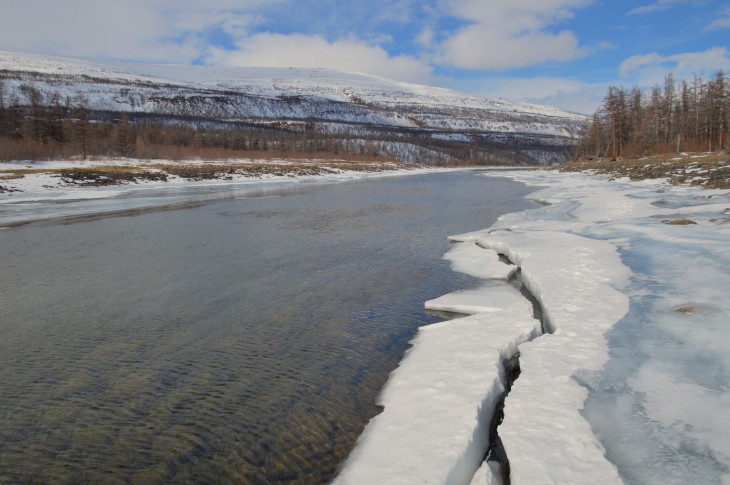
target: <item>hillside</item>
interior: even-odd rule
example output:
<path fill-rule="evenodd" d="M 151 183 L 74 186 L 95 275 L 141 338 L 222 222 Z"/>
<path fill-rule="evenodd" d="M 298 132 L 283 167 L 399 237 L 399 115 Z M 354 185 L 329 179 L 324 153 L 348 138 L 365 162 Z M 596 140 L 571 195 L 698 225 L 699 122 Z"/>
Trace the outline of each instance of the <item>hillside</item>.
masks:
<path fill-rule="evenodd" d="M 167 123 L 241 130 L 265 129 L 290 133 L 305 132 L 344 141 L 340 145 L 346 149 L 378 141 L 377 155 L 412 162 L 482 161 L 486 160 L 538 164 L 551 164 L 565 161 L 585 117 L 554 108 L 514 102 L 437 88 L 397 82 L 373 76 L 320 69 L 183 66 L 98 62 L 16 53 L 0 52 L 0 79 L 4 86 L 5 107 L 31 105 L 29 85 L 39 92 L 49 105 L 53 98 L 69 108 L 80 93 L 88 100 L 88 108 L 102 119 L 118 119 L 120 113 L 127 113 L 133 123 L 151 119 Z"/>

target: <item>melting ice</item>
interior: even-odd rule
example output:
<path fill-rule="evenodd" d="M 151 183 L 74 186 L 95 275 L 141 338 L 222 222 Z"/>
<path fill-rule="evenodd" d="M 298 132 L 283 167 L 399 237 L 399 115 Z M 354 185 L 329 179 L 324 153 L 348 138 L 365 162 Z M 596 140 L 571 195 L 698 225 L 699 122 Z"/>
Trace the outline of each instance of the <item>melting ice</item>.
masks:
<path fill-rule="evenodd" d="M 509 172 L 506 176 L 543 188 L 529 197 L 551 203 L 539 209 L 504 216 L 491 228 L 451 238 L 462 243 L 446 254 L 454 269 L 486 280 L 482 288 L 454 293 L 426 303 L 427 308 L 473 315 L 423 328 L 379 397 L 385 411 L 370 422 L 338 478 L 336 483 L 502 483 L 501 477 L 483 461 L 495 402 L 505 385 L 502 359 L 519 351 L 521 374 L 505 401 L 505 418 L 498 431 L 510 463 L 510 483 L 730 483 L 730 337 L 730 193 L 669 186 L 660 181 L 633 183 L 621 179 L 611 182 L 599 177 L 543 172 Z M 519 267 L 523 283 L 542 305 L 546 334 L 532 317 L 528 302 L 504 281 Z M 500 263 L 497 253 L 505 255 L 515 266 Z M 671 224 L 687 218 L 693 223 Z"/>

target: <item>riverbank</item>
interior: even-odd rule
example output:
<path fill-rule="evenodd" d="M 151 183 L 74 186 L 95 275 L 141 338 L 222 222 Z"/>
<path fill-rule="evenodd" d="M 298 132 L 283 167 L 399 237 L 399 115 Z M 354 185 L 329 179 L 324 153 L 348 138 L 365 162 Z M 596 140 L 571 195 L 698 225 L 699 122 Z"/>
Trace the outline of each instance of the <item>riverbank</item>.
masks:
<path fill-rule="evenodd" d="M 154 183 L 181 183 L 213 181 L 239 182 L 254 179 L 279 179 L 285 177 L 307 177 L 341 175 L 351 173 L 362 173 L 366 174 L 423 169 L 421 165 L 392 162 L 353 162 L 342 160 L 250 159 L 223 161 L 186 161 L 119 159 L 98 159 L 94 160 L 67 160 L 36 162 L 0 162 L 0 193 L 17 193 L 42 190 L 136 185 Z"/>
<path fill-rule="evenodd" d="M 448 255 L 457 270 L 483 279 L 483 289 L 458 292 L 426 304 L 432 308 L 449 309 L 475 315 L 420 329 L 411 349 L 380 395 L 385 411 L 370 422 L 340 476 L 339 484 L 408 476 L 401 483 L 499 483 L 507 465 L 512 483 L 716 483 L 727 479 L 730 466 L 730 429 L 722 418 L 730 397 L 730 348 L 727 325 L 730 314 L 730 192 L 676 184 L 667 170 L 657 178 L 629 179 L 615 169 L 608 175 L 549 171 L 503 172 L 498 175 L 543 188 L 527 197 L 546 203 L 542 208 L 506 215 L 488 229 L 451 237 L 458 244 Z M 542 307 L 542 325 L 532 318 L 529 303 L 515 301 L 516 292 L 504 279 L 504 272 L 484 272 L 500 253 L 519 268 L 521 281 Z M 482 463 L 494 438 L 490 424 L 509 381 L 505 361 L 518 355 L 520 374 L 504 402 L 504 420 L 496 431 L 504 447 L 504 457 Z M 449 342 L 446 354 L 433 353 L 439 342 Z M 713 168 L 723 172 L 725 164 L 706 169 L 709 181 Z M 459 409 L 458 417 L 440 408 Z"/>
<path fill-rule="evenodd" d="M 338 182 L 366 178 L 411 175 L 448 170 L 411 164 L 387 162 L 350 162 L 342 160 L 261 160 L 257 159 L 213 162 L 201 161 L 178 162 L 161 160 L 147 161 L 132 159 L 102 159 L 98 160 L 61 160 L 57 161 L 0 163 L 0 227 L 12 226 L 42 219 L 117 212 L 199 202 L 230 197 L 260 196 L 277 187 L 292 187 L 301 184 Z"/>
<path fill-rule="evenodd" d="M 587 159 L 575 160 L 560 166 L 558 170 L 562 172 L 582 172 L 607 176 L 611 179 L 625 177 L 633 181 L 664 179 L 671 185 L 687 185 L 710 189 L 730 189 L 730 155 L 723 153 L 680 153 L 682 154 L 656 155 L 643 157 L 608 159 Z"/>
<path fill-rule="evenodd" d="M 374 404 L 377 393 L 401 358 L 418 327 L 440 320 L 422 312 L 423 301 L 471 284 L 469 278 L 454 274 L 440 257 L 448 247 L 447 235 L 490 225 L 503 213 L 535 206 L 523 198 L 530 189 L 503 179 L 485 180 L 466 171 L 430 172 L 424 175 L 379 175 L 350 182 L 308 182 L 303 179 L 218 185 L 182 184 L 177 190 L 130 185 L 120 197 L 79 201 L 72 206 L 88 216 L 52 220 L 0 230 L 3 315 L 0 322 L 0 411 L 6 418 L 0 428 L 0 482 L 80 482 L 87 480 L 133 482 L 329 483 L 367 421 L 380 411 Z M 5 205 L 6 210 L 55 208 L 68 214 L 70 201 Z M 121 212 L 139 200 L 150 208 L 108 214 L 108 205 Z M 104 187 L 76 188 L 79 193 L 103 191 Z M 170 208 L 161 204 L 200 199 Z"/>

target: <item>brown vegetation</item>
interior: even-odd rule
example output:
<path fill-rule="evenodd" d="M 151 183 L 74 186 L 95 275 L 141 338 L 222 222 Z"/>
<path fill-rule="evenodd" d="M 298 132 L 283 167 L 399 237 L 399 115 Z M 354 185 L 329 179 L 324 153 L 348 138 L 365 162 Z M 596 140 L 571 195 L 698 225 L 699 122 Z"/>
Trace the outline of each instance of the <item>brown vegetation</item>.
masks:
<path fill-rule="evenodd" d="M 561 166 L 559 170 L 568 172 L 587 171 L 612 177 L 627 177 L 632 181 L 648 179 L 667 178 L 670 183 L 677 185 L 691 185 L 711 189 L 730 189 L 730 155 L 724 153 L 716 154 L 699 154 L 659 155 L 637 158 L 597 159 L 584 159 L 575 160 Z"/>
<path fill-rule="evenodd" d="M 697 222 L 694 221 L 690 219 L 682 218 L 684 219 L 678 219 L 666 220 L 662 221 L 664 224 L 671 225 L 687 226 L 688 225 L 697 225 Z"/>
<path fill-rule="evenodd" d="M 163 163 L 147 163 L 140 165 L 108 165 L 54 169 L 32 169 L 8 170 L 0 174 L 0 179 L 5 180 L 17 179 L 33 173 L 49 173 L 58 175 L 60 183 L 82 186 L 102 186 L 155 181 L 167 182 L 173 176 L 194 181 L 211 180 L 231 180 L 234 176 L 243 177 L 260 177 L 268 175 L 284 177 L 324 175 L 350 171 L 376 173 L 404 169 L 420 168 L 420 165 L 391 162 L 364 162 L 340 160 L 336 161 L 310 161 L 300 160 L 292 162 L 276 162 L 180 163 L 171 162 Z M 11 192 L 16 190 L 6 187 L 0 187 L 0 193 L 4 191 Z"/>
<path fill-rule="evenodd" d="M 80 185 L 91 186 L 116 185 L 123 183 L 137 182 L 141 180 L 156 181 L 167 181 L 167 174 L 159 171 L 140 170 L 128 167 L 124 167 L 104 166 L 106 167 L 62 169 L 58 171 L 63 182 L 68 183 L 76 183 Z"/>
<path fill-rule="evenodd" d="M 384 157 L 383 143 L 366 139 L 359 139 L 347 134 L 327 136 L 316 132 L 305 122 L 296 127 L 265 125 L 255 125 L 233 122 L 216 122 L 141 114 L 96 112 L 89 109 L 88 100 L 82 95 L 63 100 L 59 94 L 44 95 L 30 83 L 19 87 L 28 104 L 20 104 L 18 98 L 6 99 L 3 82 L 0 78 L 0 160 L 39 160 L 108 157 L 118 157 L 144 159 L 189 160 L 193 159 L 216 160 L 251 158 L 270 159 L 288 157 L 311 159 L 330 159 L 392 161 L 390 157 Z"/>
<path fill-rule="evenodd" d="M 497 142 L 481 136 L 472 137 L 469 142 L 436 135 L 429 130 L 340 123 L 336 129 L 328 128 L 329 123 L 318 120 L 235 120 L 176 115 L 133 112 L 103 112 L 90 109 L 88 100 L 81 94 L 65 99 L 57 92 L 42 92 L 29 82 L 6 89 L 0 72 L 0 161 L 33 160 L 59 160 L 116 157 L 141 159 L 190 160 L 231 160 L 247 158 L 269 159 L 290 158 L 326 160 L 330 159 L 390 161 L 396 160 L 433 164 L 453 164 L 478 166 L 511 163 L 535 163 L 532 159 L 513 145 L 519 141 Z M 566 152 L 565 147 L 550 145 L 549 150 L 561 158 Z"/>
<path fill-rule="evenodd" d="M 656 85 L 648 95 L 636 87 L 629 91 L 622 87 L 610 87 L 601 106 L 583 132 L 582 140 L 576 149 L 576 157 L 612 158 L 671 153 L 707 151 L 721 151 L 727 148 L 730 113 L 730 86 L 723 71 L 719 71 L 709 81 L 696 76 L 691 83 L 684 81 L 676 83 L 671 73 L 666 76 L 664 86 Z"/>

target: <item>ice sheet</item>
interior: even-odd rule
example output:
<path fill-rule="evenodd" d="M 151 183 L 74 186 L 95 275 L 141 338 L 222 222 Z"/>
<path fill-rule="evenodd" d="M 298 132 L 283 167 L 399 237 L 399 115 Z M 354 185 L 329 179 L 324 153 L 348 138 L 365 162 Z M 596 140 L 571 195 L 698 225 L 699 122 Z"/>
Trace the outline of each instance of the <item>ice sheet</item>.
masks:
<path fill-rule="evenodd" d="M 519 267 L 505 263 L 500 261 L 499 255 L 496 251 L 489 249 L 480 247 L 471 241 L 463 244 L 457 244 L 449 251 L 444 255 L 444 259 L 450 262 L 452 270 L 470 275 L 478 278 L 489 279 L 497 279 L 508 280 Z"/>
<path fill-rule="evenodd" d="M 539 297 L 557 330 L 555 335 L 546 336 L 520 347 L 522 374 L 508 396 L 500 436 L 505 444 L 513 472 L 512 483 L 582 483 L 610 481 L 616 476 L 594 469 L 581 469 L 582 449 L 596 438 L 625 483 L 730 483 L 730 421 L 727 417 L 730 382 L 730 326 L 730 230 L 729 223 L 730 193 L 669 186 L 659 181 L 629 182 L 624 180 L 611 183 L 599 177 L 545 173 L 523 173 L 510 175 L 525 182 L 550 186 L 530 196 L 554 203 L 548 207 L 503 217 L 492 229 L 491 238 L 508 227 L 513 233 L 558 231 L 571 232 L 618 248 L 621 262 L 606 254 L 593 256 L 598 267 L 609 268 L 624 265 L 632 270 L 627 281 L 609 272 L 606 281 L 628 298 L 629 310 L 624 317 L 609 316 L 607 301 L 611 292 L 600 292 L 597 303 L 579 302 L 569 294 L 575 289 L 584 291 L 564 273 L 562 285 L 571 290 L 551 301 L 543 292 Z M 554 384 L 540 386 L 540 374 L 567 357 L 550 355 L 548 345 L 571 355 L 589 357 L 578 344 L 594 341 L 597 349 L 607 344 L 608 362 L 597 352 L 571 374 L 564 374 L 575 394 L 571 405 L 590 423 L 562 423 L 568 399 Z M 605 314 L 606 335 L 586 335 L 582 328 L 559 345 L 551 343 L 565 327 L 554 312 L 575 305 L 582 307 L 586 324 Z M 539 271 L 532 274 L 539 295 L 547 282 Z M 666 222 L 687 218 L 697 224 L 671 225 Z M 530 476 L 522 474 L 520 462 L 529 463 Z M 544 419 L 535 419 L 540 413 L 553 417 L 546 427 Z M 556 260 L 554 265 L 563 273 L 565 262 Z M 573 383 L 581 383 L 583 394 L 578 393 Z M 546 242 L 546 246 L 556 249 L 560 246 Z M 535 441 L 524 442 L 531 433 Z"/>
<path fill-rule="evenodd" d="M 608 356 L 603 334 L 628 311 L 628 299 L 613 287 L 626 281 L 629 272 L 621 263 L 615 247 L 609 243 L 562 232 L 518 230 L 485 232 L 454 238 L 477 241 L 481 246 L 493 248 L 505 254 L 521 268 L 523 283 L 541 303 L 546 326 L 555 332 L 520 346 L 520 367 L 522 371 L 505 402 L 505 419 L 498 432 L 509 456 L 512 483 L 580 483 L 587 472 L 599 483 L 619 483 L 619 477 L 613 465 L 604 459 L 602 447 L 579 412 L 588 393 L 570 376 L 580 369 L 599 370 Z"/>
<path fill-rule="evenodd" d="M 521 374 L 505 401 L 505 419 L 498 431 L 509 458 L 512 484 L 655 483 L 730 483 L 730 421 L 728 415 L 730 380 L 730 193 L 669 186 L 663 180 L 635 182 L 583 175 L 548 172 L 506 172 L 501 174 L 542 188 L 529 197 L 551 204 L 526 212 L 504 215 L 493 227 L 451 238 L 466 243 L 447 254 L 455 269 L 473 274 L 484 267 L 469 259 L 488 248 L 505 255 L 521 270 L 522 281 L 543 306 L 546 328 L 554 333 L 528 339 L 509 321 L 471 328 L 478 320 L 493 321 L 503 310 L 493 311 L 499 290 L 484 288 L 453 294 L 428 302 L 428 307 L 481 314 L 422 330 L 383 394 L 384 412 L 369 425 L 343 471 L 343 483 L 501 483 L 489 466 L 462 460 L 461 447 L 440 434 L 460 423 L 462 437 L 471 425 L 475 434 L 483 432 L 468 407 L 455 406 L 434 420 L 414 413 L 431 401 L 450 398 L 459 387 L 442 392 L 433 386 L 433 368 L 459 358 L 477 340 L 482 349 L 493 349 L 493 342 L 519 342 Z M 498 390 L 499 364 L 487 364 L 459 370 L 483 379 L 480 392 L 476 387 L 469 392 L 490 396 Z M 455 331 L 461 339 L 444 346 L 436 335 Z M 438 454 L 430 455 L 420 443 L 437 444 Z M 418 439 L 399 441 L 400 436 L 413 433 Z M 439 473 L 450 465 L 459 475 Z M 685 225 L 671 224 L 681 218 L 693 221 Z"/>
<path fill-rule="evenodd" d="M 532 318 L 530 304 L 517 294 L 500 309 L 438 324 L 422 327 L 400 365 L 392 374 L 379 399 L 386 411 L 370 421 L 334 484 L 376 484 L 469 483 L 480 464 L 488 445 L 488 430 L 496 401 L 504 388 L 503 358 L 515 352 L 517 343 L 535 338 L 539 333 L 539 322 Z"/>
<path fill-rule="evenodd" d="M 510 305 L 525 300 L 515 289 L 507 285 L 503 284 L 501 285 L 490 285 L 470 290 L 461 290 L 426 302 L 424 307 L 428 310 L 451 312 L 470 315 L 480 313 L 495 312 L 499 311 L 506 305 Z"/>

